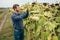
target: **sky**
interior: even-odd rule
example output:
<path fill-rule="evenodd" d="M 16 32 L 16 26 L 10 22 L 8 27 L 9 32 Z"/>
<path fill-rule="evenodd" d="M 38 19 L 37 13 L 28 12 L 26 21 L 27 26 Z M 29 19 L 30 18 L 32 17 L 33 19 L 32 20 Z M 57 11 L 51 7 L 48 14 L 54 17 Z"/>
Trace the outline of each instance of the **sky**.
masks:
<path fill-rule="evenodd" d="M 28 2 L 31 3 L 37 0 L 0 0 L 0 8 L 3 7 L 12 7 L 13 4 L 17 4 L 22 5 L 28 3 Z M 43 2 L 53 3 L 60 2 L 60 0 L 38 0 L 36 1 L 42 3 L 40 2 L 44 3 Z"/>

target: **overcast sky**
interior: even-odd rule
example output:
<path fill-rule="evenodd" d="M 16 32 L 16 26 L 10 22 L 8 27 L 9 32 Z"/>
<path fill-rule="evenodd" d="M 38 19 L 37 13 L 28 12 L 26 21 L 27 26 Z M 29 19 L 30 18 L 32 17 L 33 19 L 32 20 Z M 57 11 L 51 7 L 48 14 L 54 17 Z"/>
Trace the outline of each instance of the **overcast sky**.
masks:
<path fill-rule="evenodd" d="M 36 0 L 0 0 L 0 7 L 12 7 L 13 4 L 17 4 L 21 5 L 29 2 L 30 3 L 31 3 Z M 37 0 L 37 2 L 47 2 L 51 3 L 55 3 L 57 2 L 55 1 L 60 2 L 60 0 L 56 1 L 58 0 Z"/>

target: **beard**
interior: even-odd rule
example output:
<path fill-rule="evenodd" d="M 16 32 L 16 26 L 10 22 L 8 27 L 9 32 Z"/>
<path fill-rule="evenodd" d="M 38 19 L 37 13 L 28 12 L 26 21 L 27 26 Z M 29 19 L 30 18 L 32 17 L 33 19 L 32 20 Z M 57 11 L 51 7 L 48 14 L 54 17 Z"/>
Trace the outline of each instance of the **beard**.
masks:
<path fill-rule="evenodd" d="M 19 10 L 16 10 L 16 12 L 19 12 Z"/>

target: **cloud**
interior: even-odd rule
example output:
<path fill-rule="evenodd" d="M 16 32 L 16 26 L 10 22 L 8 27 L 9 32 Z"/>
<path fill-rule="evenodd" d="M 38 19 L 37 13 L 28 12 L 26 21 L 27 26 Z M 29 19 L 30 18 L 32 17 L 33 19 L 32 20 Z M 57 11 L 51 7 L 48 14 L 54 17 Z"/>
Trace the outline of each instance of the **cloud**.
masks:
<path fill-rule="evenodd" d="M 12 7 L 13 4 L 18 4 L 22 5 L 26 3 L 30 2 L 30 3 L 34 1 L 35 0 L 0 0 L 0 7 Z M 37 0 L 37 2 L 45 2 L 54 3 L 55 2 L 56 4 L 56 0 Z M 60 0 L 57 1 L 59 2 Z"/>

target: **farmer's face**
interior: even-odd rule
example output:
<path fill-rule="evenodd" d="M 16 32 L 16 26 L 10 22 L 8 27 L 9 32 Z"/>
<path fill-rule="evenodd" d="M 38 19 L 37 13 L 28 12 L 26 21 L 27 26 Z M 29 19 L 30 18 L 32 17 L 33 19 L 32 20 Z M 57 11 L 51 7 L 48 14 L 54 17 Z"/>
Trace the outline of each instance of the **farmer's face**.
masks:
<path fill-rule="evenodd" d="M 19 12 L 20 11 L 20 7 L 18 6 L 16 6 L 16 11 Z"/>

